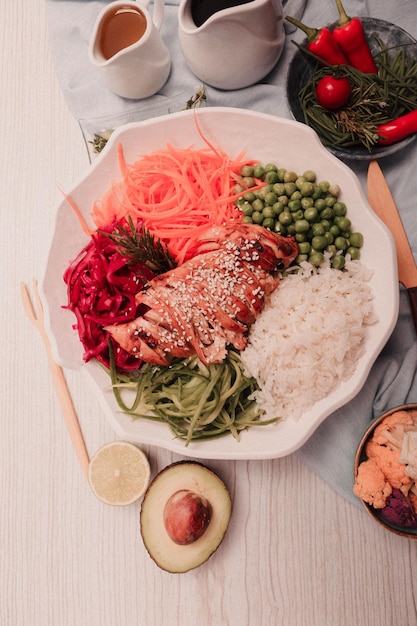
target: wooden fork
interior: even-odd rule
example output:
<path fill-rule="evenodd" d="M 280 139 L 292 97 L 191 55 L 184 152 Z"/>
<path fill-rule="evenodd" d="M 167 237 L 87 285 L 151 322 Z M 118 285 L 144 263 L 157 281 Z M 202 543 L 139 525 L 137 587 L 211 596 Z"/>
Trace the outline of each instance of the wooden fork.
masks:
<path fill-rule="evenodd" d="M 42 302 L 40 297 L 36 279 L 33 280 L 34 305 L 27 287 L 23 282 L 20 283 L 21 295 L 24 309 L 29 319 L 41 335 L 47 354 L 50 371 L 52 375 L 55 390 L 57 394 L 61 408 L 72 443 L 85 477 L 88 478 L 89 457 L 78 419 L 69 391 L 64 374 L 63 370 L 54 359 L 50 341 L 44 323 L 44 312 Z"/>

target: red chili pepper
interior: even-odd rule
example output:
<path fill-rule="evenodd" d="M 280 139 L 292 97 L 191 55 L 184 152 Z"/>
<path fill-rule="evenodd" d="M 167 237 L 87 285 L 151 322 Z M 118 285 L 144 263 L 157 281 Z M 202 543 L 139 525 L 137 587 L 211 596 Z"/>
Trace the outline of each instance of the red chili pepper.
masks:
<path fill-rule="evenodd" d="M 417 133 L 417 110 L 412 111 L 384 124 L 378 126 L 377 133 L 379 137 L 378 142 L 381 145 L 390 145 L 412 134 Z"/>
<path fill-rule="evenodd" d="M 333 31 L 333 36 L 348 59 L 350 65 L 364 73 L 369 74 L 378 74 L 378 69 L 371 53 L 361 20 L 358 17 L 350 18 L 347 14 L 342 4 L 341 0 L 336 0 L 336 4 L 340 15 L 339 21 Z"/>
<path fill-rule="evenodd" d="M 302 30 L 306 33 L 308 42 L 307 49 L 329 65 L 349 65 L 349 62 L 330 30 L 326 28 L 317 29 L 312 27 L 307 26 L 292 17 L 288 16 L 285 19 L 298 28 Z"/>

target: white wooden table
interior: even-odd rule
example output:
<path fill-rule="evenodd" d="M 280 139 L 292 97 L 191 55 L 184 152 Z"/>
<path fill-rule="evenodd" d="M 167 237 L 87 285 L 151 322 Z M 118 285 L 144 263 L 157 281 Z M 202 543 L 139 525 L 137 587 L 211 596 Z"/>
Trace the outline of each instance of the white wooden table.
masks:
<path fill-rule="evenodd" d="M 379 529 L 361 509 L 344 500 L 293 457 L 263 462 L 209 462 L 230 487 L 235 507 L 228 533 L 216 554 L 202 567 L 180 576 L 160 571 L 146 553 L 139 532 L 139 504 L 120 509 L 106 506 L 94 498 L 77 464 L 52 386 L 41 340 L 25 316 L 20 302 L 19 282 L 41 277 L 53 232 L 56 206 L 60 198 L 59 186 L 67 190 L 84 174 L 89 164 L 81 133 L 64 103 L 50 59 L 45 12 L 43 2 L 8 1 L 4 0 L 0 32 L 1 73 L 0 160 L 1 201 L 0 206 L 1 303 L 0 524 L 0 626 L 253 626 L 416 626 L 417 620 L 417 544 Z M 85 380 L 78 373 L 65 372 L 90 453 L 115 437 Z M 153 474 L 180 457 L 162 450 L 145 448 L 151 460 Z"/>

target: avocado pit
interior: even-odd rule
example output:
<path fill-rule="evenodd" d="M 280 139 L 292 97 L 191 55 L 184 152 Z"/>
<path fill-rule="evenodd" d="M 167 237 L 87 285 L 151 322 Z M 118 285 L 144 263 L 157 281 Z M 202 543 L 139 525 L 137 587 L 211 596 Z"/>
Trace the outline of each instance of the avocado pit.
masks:
<path fill-rule="evenodd" d="M 232 509 L 230 494 L 225 484 L 212 470 L 196 461 L 179 461 L 168 466 L 159 473 L 150 484 L 142 502 L 140 517 L 140 529 L 144 544 L 150 556 L 160 568 L 172 573 L 186 572 L 201 565 L 214 553 L 222 541 L 229 525 Z"/>
<path fill-rule="evenodd" d="M 189 490 L 182 489 L 176 492 L 168 500 L 164 509 L 164 522 L 166 530 L 171 539 L 177 544 L 182 545 L 188 545 L 194 542 L 202 536 L 206 530 L 210 522 L 211 516 L 211 507 L 207 499 Z"/>

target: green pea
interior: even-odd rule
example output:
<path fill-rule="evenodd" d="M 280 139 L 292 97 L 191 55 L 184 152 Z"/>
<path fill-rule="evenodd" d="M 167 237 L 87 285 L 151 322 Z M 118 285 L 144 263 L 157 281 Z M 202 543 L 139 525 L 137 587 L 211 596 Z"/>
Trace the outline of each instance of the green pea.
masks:
<path fill-rule="evenodd" d="M 333 207 L 336 201 L 336 198 L 331 196 L 329 196 L 325 198 L 325 206 L 329 207 Z"/>
<path fill-rule="evenodd" d="M 322 192 L 326 193 L 328 192 L 330 187 L 330 183 L 326 180 L 318 182 L 318 185 L 322 191 Z"/>
<path fill-rule="evenodd" d="M 287 233 L 287 230 L 285 225 L 280 224 L 280 222 L 276 220 L 274 228 L 274 232 L 282 234 L 284 237 Z"/>
<path fill-rule="evenodd" d="M 279 182 L 279 180 L 277 172 L 272 170 L 270 170 L 265 173 L 265 181 L 271 184 L 275 184 L 275 183 Z"/>
<path fill-rule="evenodd" d="M 329 185 L 328 191 L 330 194 L 336 198 L 340 195 L 341 191 L 341 189 L 339 185 L 335 184 L 330 186 Z"/>
<path fill-rule="evenodd" d="M 256 199 L 256 195 L 252 192 L 246 192 L 243 196 L 244 200 L 248 202 L 252 202 Z"/>
<path fill-rule="evenodd" d="M 346 254 L 349 254 L 352 260 L 358 260 L 360 257 L 360 252 L 359 248 L 353 246 L 349 246 L 346 250 Z"/>
<path fill-rule="evenodd" d="M 279 201 L 273 204 L 272 208 L 275 215 L 279 215 L 284 209 L 284 204 L 281 202 Z"/>
<path fill-rule="evenodd" d="M 321 210 L 320 213 L 320 217 L 323 221 L 323 219 L 328 220 L 333 220 L 334 216 L 334 213 L 332 207 L 326 207 Z"/>
<path fill-rule="evenodd" d="M 275 225 L 275 221 L 273 218 L 267 217 L 262 221 L 262 225 L 263 227 L 271 230 L 273 229 Z"/>
<path fill-rule="evenodd" d="M 356 248 L 361 248 L 363 244 L 363 236 L 360 232 L 355 232 L 350 234 L 350 244 Z"/>
<path fill-rule="evenodd" d="M 277 166 L 273 163 L 269 163 L 264 166 L 265 173 L 267 173 L 271 171 L 277 172 L 278 170 Z"/>
<path fill-rule="evenodd" d="M 298 176 L 296 180 L 295 181 L 296 186 L 298 190 L 300 190 L 302 185 L 302 184 L 306 182 L 306 179 L 302 176 Z"/>
<path fill-rule="evenodd" d="M 259 189 L 258 189 L 254 192 L 257 199 L 265 200 L 264 199 L 264 198 L 267 192 L 268 194 L 268 185 L 265 185 L 265 186 Z"/>
<path fill-rule="evenodd" d="M 317 210 L 321 213 L 326 207 L 325 201 L 323 198 L 319 198 L 314 201 L 314 205 Z"/>
<path fill-rule="evenodd" d="M 283 195 L 278 197 L 278 201 L 279 201 L 285 206 L 287 206 L 289 200 L 288 196 L 283 194 Z"/>
<path fill-rule="evenodd" d="M 272 206 L 265 206 L 262 211 L 262 214 L 264 218 L 274 218 L 275 216 Z"/>
<path fill-rule="evenodd" d="M 253 171 L 253 176 L 256 178 L 260 179 L 264 176 L 265 172 L 265 168 L 262 165 L 258 164 L 254 166 Z"/>
<path fill-rule="evenodd" d="M 336 237 L 340 235 L 340 229 L 336 224 L 332 224 L 329 229 L 329 233 L 330 231 L 334 237 Z"/>
<path fill-rule="evenodd" d="M 314 189 L 315 188 L 312 182 L 305 181 L 302 185 L 300 189 L 301 194 L 306 197 L 310 197 L 313 195 Z"/>
<path fill-rule="evenodd" d="M 325 219 L 321 219 L 320 222 L 324 228 L 326 230 L 324 231 L 329 231 L 330 229 L 331 224 L 329 220 Z"/>
<path fill-rule="evenodd" d="M 251 216 L 254 210 L 251 204 L 247 203 L 245 203 L 240 207 L 242 212 L 245 216 Z"/>
<path fill-rule="evenodd" d="M 337 249 L 342 250 L 346 250 L 348 246 L 348 244 L 345 238 L 340 236 L 335 238 L 334 243 Z"/>
<path fill-rule="evenodd" d="M 296 190 L 293 194 L 291 194 L 290 200 L 300 200 L 301 203 L 302 196 L 303 197 L 300 191 Z"/>
<path fill-rule="evenodd" d="M 254 210 L 255 211 L 259 211 L 260 213 L 263 209 L 265 205 L 263 201 L 259 198 L 258 198 L 253 201 L 252 206 Z"/>
<path fill-rule="evenodd" d="M 278 197 L 284 195 L 285 193 L 285 187 L 284 183 L 280 182 L 273 184 L 273 190 L 277 195 Z"/>
<path fill-rule="evenodd" d="M 254 168 L 250 165 L 243 165 L 240 172 L 241 176 L 245 177 L 249 176 L 253 176 L 254 172 Z"/>
<path fill-rule="evenodd" d="M 317 222 L 312 225 L 312 232 L 313 236 L 323 236 L 326 231 L 326 230 L 321 222 Z"/>
<path fill-rule="evenodd" d="M 259 211 L 254 211 L 251 216 L 253 223 L 258 224 L 262 224 L 264 218 L 263 217 L 262 213 Z"/>
<path fill-rule="evenodd" d="M 238 184 L 237 183 L 234 187 L 234 193 L 236 194 L 240 193 L 246 189 L 247 188 L 242 185 Z"/>
<path fill-rule="evenodd" d="M 312 170 L 308 170 L 304 172 L 302 176 L 309 182 L 313 182 L 314 183 L 316 179 L 316 173 Z"/>
<path fill-rule="evenodd" d="M 247 215 L 243 217 L 242 222 L 243 223 L 248 224 L 252 224 L 253 222 L 252 217 L 248 215 Z"/>
<path fill-rule="evenodd" d="M 254 186 L 255 185 L 255 181 L 253 177 L 251 176 L 246 176 L 242 178 L 244 185 L 249 188 Z"/>
<path fill-rule="evenodd" d="M 337 253 L 337 249 L 335 245 L 333 244 L 331 244 L 326 247 L 326 252 L 331 255 L 331 258 L 335 257 Z"/>
<path fill-rule="evenodd" d="M 305 262 L 309 260 L 308 254 L 299 254 L 296 258 L 295 260 L 296 264 L 301 264 L 299 263 Z"/>
<path fill-rule="evenodd" d="M 280 168 L 277 170 L 278 178 L 279 182 L 284 182 L 285 172 L 286 174 L 286 169 L 284 168 Z"/>
<path fill-rule="evenodd" d="M 323 250 L 325 249 L 328 244 L 327 239 L 323 236 L 313 236 L 312 241 L 311 243 L 313 248 L 318 251 Z"/>
<path fill-rule="evenodd" d="M 278 197 L 276 193 L 271 191 L 268 191 L 265 195 L 265 202 L 270 205 L 273 205 L 278 199 Z"/>
<path fill-rule="evenodd" d="M 297 210 L 301 209 L 301 204 L 300 200 L 290 200 L 288 203 L 288 209 L 292 212 L 299 211 Z"/>
<path fill-rule="evenodd" d="M 279 214 L 278 219 L 280 223 L 281 224 L 287 226 L 293 222 L 293 220 L 292 216 L 290 212 L 286 210 L 283 211 L 283 212 Z"/>
<path fill-rule="evenodd" d="M 313 206 L 314 204 L 314 200 L 310 197 L 302 197 L 301 200 L 301 205 L 304 210 Z"/>
<path fill-rule="evenodd" d="M 335 202 L 333 206 L 333 210 L 335 215 L 338 216 L 345 216 L 346 214 L 347 207 L 346 207 L 345 203 L 339 202 Z"/>
<path fill-rule="evenodd" d="M 298 244 L 306 242 L 306 236 L 304 233 L 296 232 L 294 236 L 296 241 Z"/>
<path fill-rule="evenodd" d="M 313 192 L 312 197 L 315 201 L 316 200 L 322 197 L 322 192 L 321 188 L 317 185 L 316 185 Z"/>
<path fill-rule="evenodd" d="M 309 222 L 305 219 L 298 219 L 295 223 L 296 232 L 301 233 L 305 233 L 309 231 L 310 226 Z"/>
<path fill-rule="evenodd" d="M 349 230 L 351 226 L 351 222 L 349 218 L 345 217 L 335 217 L 335 221 L 334 219 L 335 224 L 339 227 L 341 231 L 349 231 Z"/>
<path fill-rule="evenodd" d="M 285 193 L 289 198 L 297 189 L 295 183 L 290 181 L 291 182 L 285 182 Z"/>
<path fill-rule="evenodd" d="M 339 254 L 334 257 L 332 261 L 332 267 L 339 270 L 343 269 L 345 265 L 345 260 L 344 256 Z"/>
<path fill-rule="evenodd" d="M 334 236 L 332 234 L 328 229 L 324 234 L 323 236 L 324 236 L 328 245 L 333 244 L 334 240 Z"/>
<path fill-rule="evenodd" d="M 298 249 L 299 247 L 299 252 L 303 254 L 309 254 L 311 250 L 311 246 L 310 242 L 306 241 L 299 243 Z"/>
<path fill-rule="evenodd" d="M 295 226 L 292 222 L 292 224 L 290 224 L 286 227 L 287 229 L 287 234 L 293 236 L 295 235 Z"/>
<path fill-rule="evenodd" d="M 320 266 L 324 261 L 324 257 L 323 253 L 315 251 L 311 254 L 310 253 L 309 259 L 308 259 L 311 264 L 316 267 Z"/>
<path fill-rule="evenodd" d="M 286 183 L 290 182 L 295 183 L 298 177 L 296 173 L 294 171 L 288 170 L 287 170 L 284 175 L 284 182 Z"/>
<path fill-rule="evenodd" d="M 309 221 L 311 223 L 318 221 L 319 217 L 319 215 L 318 211 L 315 207 L 311 207 L 307 209 L 306 209 L 304 213 L 304 215 L 305 219 Z"/>

